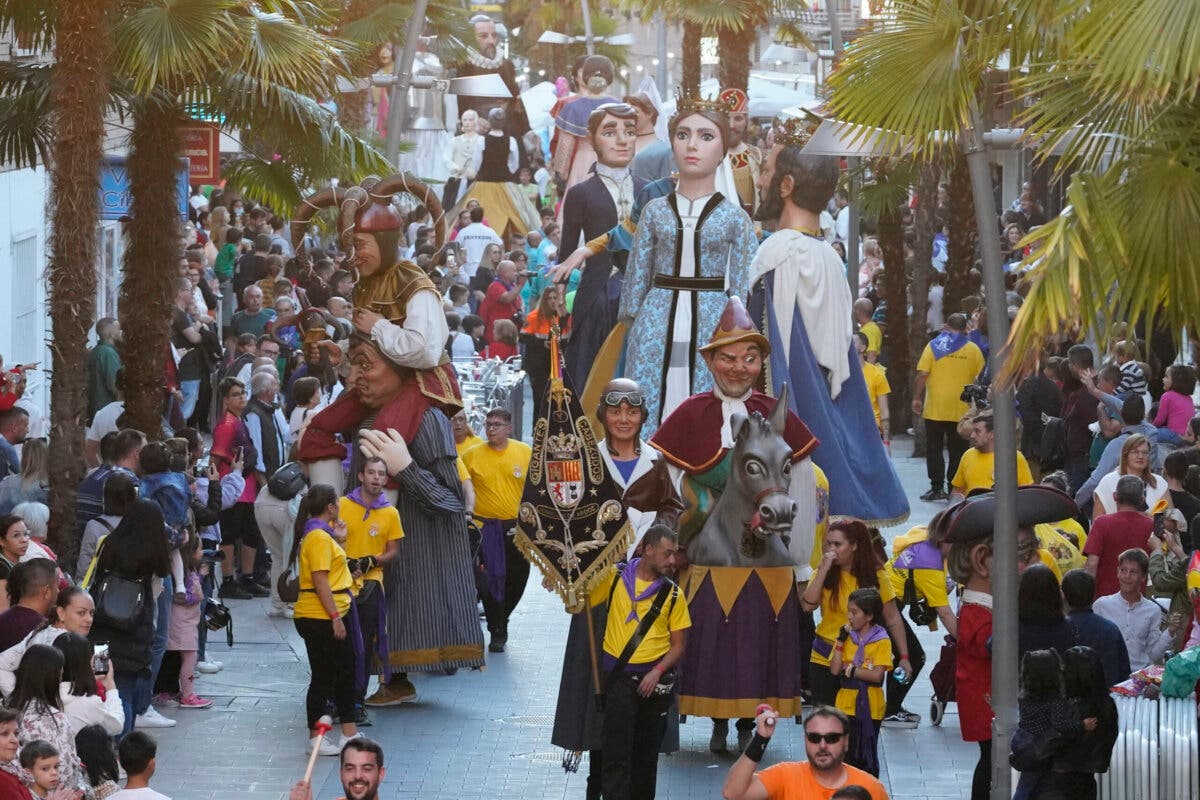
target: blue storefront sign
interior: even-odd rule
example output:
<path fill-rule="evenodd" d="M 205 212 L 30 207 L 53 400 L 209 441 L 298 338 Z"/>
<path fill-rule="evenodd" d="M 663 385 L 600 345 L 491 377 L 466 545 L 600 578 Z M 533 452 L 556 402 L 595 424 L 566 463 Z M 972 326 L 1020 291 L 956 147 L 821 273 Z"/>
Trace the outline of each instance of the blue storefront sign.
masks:
<path fill-rule="evenodd" d="M 129 215 L 132 202 L 129 179 L 126 167 L 127 159 L 123 157 L 107 157 L 101 167 L 99 192 L 101 209 L 100 218 L 104 220 L 116 220 Z M 188 214 L 189 182 L 189 159 L 179 159 L 180 165 L 176 180 L 177 208 L 182 218 L 186 218 Z"/>

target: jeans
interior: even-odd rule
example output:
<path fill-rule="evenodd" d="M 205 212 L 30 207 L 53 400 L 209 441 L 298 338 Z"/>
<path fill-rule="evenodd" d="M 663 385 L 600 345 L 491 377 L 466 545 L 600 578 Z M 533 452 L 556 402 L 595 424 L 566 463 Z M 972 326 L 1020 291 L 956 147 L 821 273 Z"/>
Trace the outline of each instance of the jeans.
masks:
<path fill-rule="evenodd" d="M 293 620 L 297 631 L 304 642 L 311 673 L 310 681 L 306 695 L 307 723 L 310 731 L 326 711 L 328 702 L 333 699 L 340 719 L 344 722 L 354 721 L 355 717 L 355 660 L 349 634 L 342 641 L 335 638 L 331 619 L 297 618 Z"/>
<path fill-rule="evenodd" d="M 152 693 L 166 650 L 169 631 L 170 615 L 174 590 L 172 577 L 168 575 L 163 580 L 163 589 L 156 601 L 155 631 L 151 649 L 150 675 L 143 685 L 141 695 L 137 698 L 136 707 L 138 715 L 144 714 L 151 705 Z"/>
<path fill-rule="evenodd" d="M 180 387 L 182 395 L 182 401 L 180 411 L 182 417 L 185 422 L 190 419 L 195 410 L 199 396 L 201 382 L 199 378 L 194 380 L 185 380 L 180 382 Z"/>
<path fill-rule="evenodd" d="M 926 437 L 926 451 L 927 473 L 931 488 L 939 490 L 948 487 L 958 467 L 960 459 L 968 447 L 968 443 L 957 433 L 957 422 L 925 419 Z M 948 464 L 943 455 L 943 447 L 947 450 L 949 455 Z"/>
<path fill-rule="evenodd" d="M 666 727 L 666 717 L 670 704 L 670 696 L 653 696 L 644 699 L 636 693 L 636 682 L 626 676 L 618 676 L 606 693 L 602 741 L 602 779 L 604 800 L 649 800 L 655 796 L 658 753 Z"/>
<path fill-rule="evenodd" d="M 133 730 L 137 713 L 135 708 L 137 699 L 143 692 L 148 679 L 144 672 L 130 672 L 114 670 L 114 682 L 120 696 L 125 719 L 123 728 L 120 735 L 123 736 Z"/>
<path fill-rule="evenodd" d="M 886 681 L 886 701 L 885 716 L 889 716 L 900 711 L 905 698 L 914 685 L 916 677 L 920 674 L 926 662 L 926 655 L 910 623 L 909 619 L 902 615 L 901 620 L 906 632 L 907 651 L 912 671 L 907 677 L 906 682 L 902 684 L 895 680 L 894 672 L 888 671 Z M 897 655 L 896 660 L 898 664 L 900 648 L 893 646 L 894 651 Z"/>

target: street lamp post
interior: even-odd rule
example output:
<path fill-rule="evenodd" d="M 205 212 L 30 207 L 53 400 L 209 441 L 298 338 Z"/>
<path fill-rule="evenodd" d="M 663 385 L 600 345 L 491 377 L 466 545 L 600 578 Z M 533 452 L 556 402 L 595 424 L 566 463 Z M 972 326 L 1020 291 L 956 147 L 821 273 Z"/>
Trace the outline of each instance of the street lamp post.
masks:
<path fill-rule="evenodd" d="M 594 54 L 594 42 L 592 24 L 590 13 L 589 0 L 581 0 L 582 11 L 585 36 L 585 43 L 586 51 L 589 56 Z"/>
<path fill-rule="evenodd" d="M 407 121 L 408 109 L 408 91 L 412 82 L 412 70 L 429 0 L 414 0 L 412 14 L 406 28 L 406 37 L 401 57 L 394 60 L 394 72 L 396 79 L 391 89 L 387 134 L 385 146 L 386 154 L 390 162 L 398 168 L 399 162 L 399 153 L 403 128 Z"/>

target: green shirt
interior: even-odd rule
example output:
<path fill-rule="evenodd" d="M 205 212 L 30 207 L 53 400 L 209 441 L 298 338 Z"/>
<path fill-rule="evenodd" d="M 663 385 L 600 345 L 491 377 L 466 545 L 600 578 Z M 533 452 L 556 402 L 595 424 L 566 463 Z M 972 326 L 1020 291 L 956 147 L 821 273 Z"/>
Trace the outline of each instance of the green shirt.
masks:
<path fill-rule="evenodd" d="M 88 415 L 89 419 L 101 408 L 119 399 L 117 395 L 116 376 L 121 367 L 121 360 L 117 351 L 110 343 L 100 342 L 88 353 L 87 365 Z"/>

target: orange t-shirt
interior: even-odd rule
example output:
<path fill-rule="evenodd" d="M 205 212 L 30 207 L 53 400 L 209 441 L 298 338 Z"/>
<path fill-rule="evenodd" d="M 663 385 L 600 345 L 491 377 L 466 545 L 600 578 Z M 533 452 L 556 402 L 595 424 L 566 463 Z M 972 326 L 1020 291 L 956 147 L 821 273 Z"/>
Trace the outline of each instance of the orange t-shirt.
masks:
<path fill-rule="evenodd" d="M 829 800 L 839 787 L 829 788 L 824 786 L 817 781 L 808 762 L 781 762 L 755 774 L 766 789 L 769 800 Z M 858 785 L 868 789 L 873 800 L 888 800 L 888 795 L 882 784 L 868 773 L 848 765 L 844 765 L 846 779 L 843 785 Z"/>

